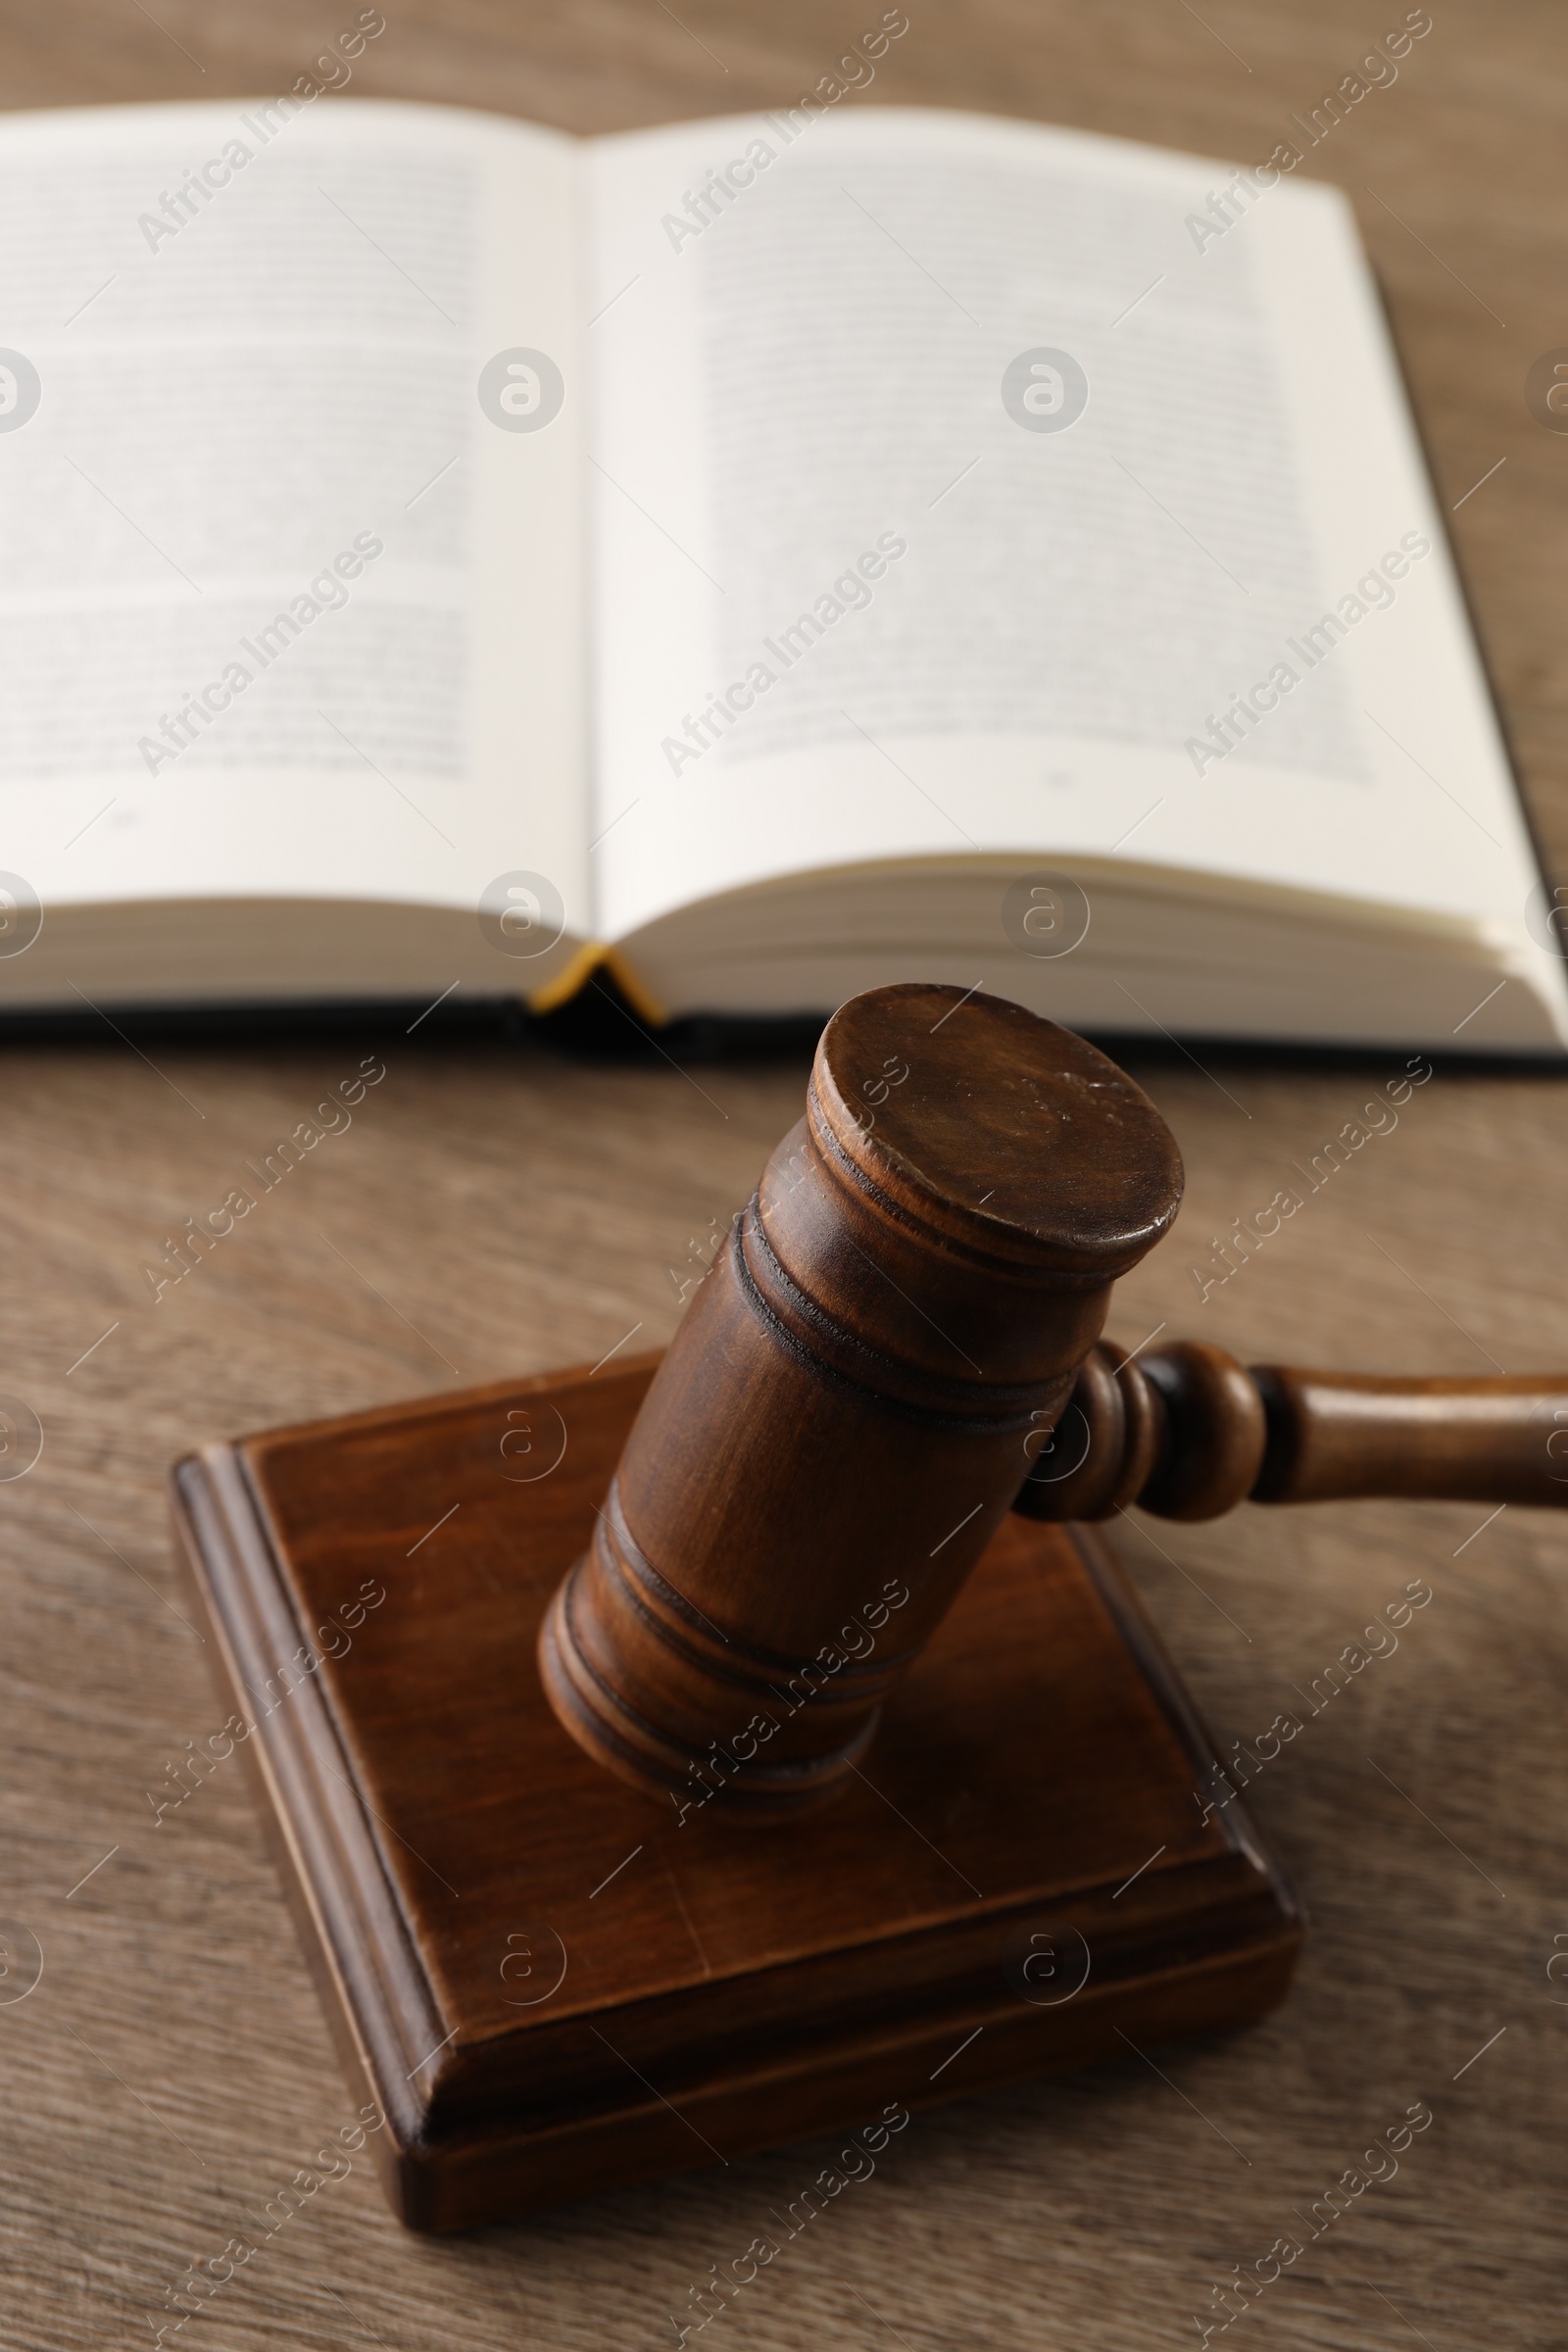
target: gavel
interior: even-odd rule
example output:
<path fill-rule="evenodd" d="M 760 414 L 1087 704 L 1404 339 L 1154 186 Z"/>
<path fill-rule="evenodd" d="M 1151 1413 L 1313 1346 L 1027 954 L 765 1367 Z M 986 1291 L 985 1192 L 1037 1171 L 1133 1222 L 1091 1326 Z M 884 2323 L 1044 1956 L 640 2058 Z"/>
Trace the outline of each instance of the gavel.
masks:
<path fill-rule="evenodd" d="M 1218 1348 L 1189 1341 L 1125 1352 L 1101 1339 L 1112 1288 L 1171 1228 L 1184 1179 L 1176 1142 L 1153 1103 L 1109 1058 L 1076 1035 L 1003 999 L 941 985 L 896 985 L 854 998 L 827 1024 L 814 1056 L 804 1118 L 782 1139 L 689 1306 L 633 1424 L 589 1548 L 564 1577 L 540 1629 L 539 1670 L 559 1721 L 599 1763 L 656 1798 L 768 1817 L 823 1802 L 846 1785 L 874 1738 L 881 1706 L 929 1640 L 1009 1509 L 1052 1521 L 1104 1518 L 1132 1505 L 1175 1520 L 1205 1520 L 1239 1504 L 1390 1496 L 1568 1505 L 1568 1376 L 1406 1380 L 1243 1365 Z"/>

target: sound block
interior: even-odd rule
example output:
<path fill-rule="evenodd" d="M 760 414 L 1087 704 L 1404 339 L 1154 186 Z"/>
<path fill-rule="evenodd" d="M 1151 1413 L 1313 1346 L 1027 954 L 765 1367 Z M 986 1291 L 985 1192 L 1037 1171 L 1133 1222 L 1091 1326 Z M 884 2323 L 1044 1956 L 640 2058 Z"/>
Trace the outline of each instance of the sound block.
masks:
<path fill-rule="evenodd" d="M 935 2101 L 1258 2018 L 1284 1996 L 1301 1936 L 1297 1906 L 1238 1801 L 1201 1817 L 1214 1750 L 1113 1561 L 1091 1533 L 1009 1518 L 894 1700 L 847 1796 L 774 1825 L 653 1803 L 593 1765 L 550 1712 L 534 1665 L 538 1624 L 561 1575 L 584 1545 L 657 1358 L 600 1371 L 562 1373 L 257 1437 L 181 1461 L 172 1475 L 176 1522 L 220 1662 L 229 1731 L 256 1773 L 265 1818 L 358 2103 L 377 2102 L 386 2124 L 372 2136 L 393 2209 L 414 2229 L 451 2230 Z"/>

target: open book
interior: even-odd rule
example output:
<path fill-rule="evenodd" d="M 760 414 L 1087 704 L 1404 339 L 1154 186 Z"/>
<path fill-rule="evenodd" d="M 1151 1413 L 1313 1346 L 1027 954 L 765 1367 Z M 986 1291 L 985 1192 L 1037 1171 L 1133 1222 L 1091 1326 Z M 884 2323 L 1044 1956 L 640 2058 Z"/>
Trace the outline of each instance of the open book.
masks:
<path fill-rule="evenodd" d="M 1568 1000 L 1555 931 L 1373 287 L 1344 199 L 1272 164 L 1250 174 L 1103 138 L 962 115 L 865 107 L 829 75 L 809 107 L 587 141 L 478 115 L 343 98 L 21 115 L 0 125 L 0 464 L 5 658 L 0 696 L 0 1009 L 515 996 L 548 1009 L 609 966 L 646 1017 L 825 1011 L 856 989 L 903 978 L 980 984 L 1084 1029 L 1555 1052 L 1568 1041 Z"/>

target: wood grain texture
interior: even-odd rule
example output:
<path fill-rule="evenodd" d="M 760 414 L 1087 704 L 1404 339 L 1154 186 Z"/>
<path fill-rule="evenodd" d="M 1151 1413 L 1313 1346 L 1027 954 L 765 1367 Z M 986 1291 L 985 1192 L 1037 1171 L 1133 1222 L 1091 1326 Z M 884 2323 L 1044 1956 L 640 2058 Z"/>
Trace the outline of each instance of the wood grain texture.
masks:
<path fill-rule="evenodd" d="M 798 1102 L 807 1068 L 608 1071 L 397 1040 L 383 1085 L 189 1280 L 151 1307 L 139 1268 L 379 1041 L 251 1054 L 148 1050 L 186 1098 L 107 1034 L 101 1051 L 5 1054 L 3 1389 L 28 1398 L 46 1428 L 38 1467 L 3 1487 L 5 1908 L 43 1943 L 43 1980 L 0 2014 L 7 2096 L 0 2240 L 7 2346 L 60 2352 L 147 2342 L 187 2261 L 209 2259 L 350 2120 L 333 2054 L 246 1788 L 226 1765 L 155 1829 L 146 1791 L 217 1725 L 203 1650 L 178 1619 L 162 1483 L 173 1455 L 244 1430 L 664 1342 L 704 1240 L 741 1204 Z M 1238 1514 L 1192 1530 L 1117 1521 L 1114 1539 L 1228 1756 L 1290 1710 L 1302 1727 L 1248 1790 L 1314 1923 L 1291 2002 L 1262 2029 L 1152 2071 L 1141 2059 L 923 2115 L 707 2333 L 761 2352 L 978 2345 L 1159 2352 L 1186 2337 L 1214 2278 L 1263 2253 L 1414 2099 L 1437 2121 L 1263 2295 L 1250 2323 L 1275 2348 L 1546 2347 L 1561 2338 L 1566 1986 L 1545 1972 L 1568 1922 L 1563 1860 L 1568 1608 L 1561 1520 L 1513 1509 L 1370 1503 Z M 1118 1296 L 1115 1327 L 1135 1341 L 1163 1321 L 1244 1357 L 1456 1376 L 1561 1360 L 1568 1288 L 1561 1211 L 1568 1102 L 1555 1080 L 1438 1074 L 1200 1308 L 1192 1271 L 1398 1071 L 1130 1059 L 1178 1135 L 1190 1183 L 1177 1231 Z M 1388 90 L 1373 94 L 1306 166 L 1348 187 L 1387 288 L 1446 507 L 1506 459 L 1451 520 L 1539 825 L 1568 865 L 1568 540 L 1558 526 L 1568 445 L 1536 427 L 1521 399 L 1528 363 L 1565 340 L 1567 99 L 1559 10 L 1456 0 Z M 393 2352 L 652 2352 L 711 2264 L 729 2261 L 835 2152 L 819 2143 L 599 2200 L 457 2243 L 403 2238 L 365 2166 L 322 2188 L 182 2335 L 222 2352 L 316 2352 L 381 2341 Z M 1017 112 L 1250 162 L 1400 14 L 1348 6 L 978 0 L 920 8 L 868 96 Z M 495 107 L 587 130 L 787 99 L 823 70 L 859 18 L 676 0 L 676 20 L 640 0 L 537 8 L 417 0 L 367 54 L 358 87 Z M 13 4 L 0 23 L 4 97 L 19 106 L 279 88 L 353 11 L 152 3 L 204 74 L 135 7 Z M 1415 1578 L 1435 1593 L 1381 1656 L 1363 1635 Z"/>
<path fill-rule="evenodd" d="M 1238 1800 L 1203 1806 L 1213 1748 L 1122 1578 L 1092 1534 L 1004 1522 L 932 1640 L 889 1699 L 874 1745 L 826 1812 L 774 1824 L 624 1783 L 587 1758 L 553 1714 L 532 1666 L 539 1623 L 564 1565 L 583 1547 L 657 1360 L 648 1357 L 263 1435 L 184 1460 L 173 1475 L 175 1512 L 198 1619 L 217 1657 L 223 1725 L 202 1760 L 243 1754 L 390 2203 L 412 2228 L 449 2232 L 835 2130 L 840 2135 L 954 2097 L 1257 2020 L 1283 1998 L 1301 1939 L 1298 1906 Z M 514 1447 L 519 1426 L 542 1439 L 536 1457 Z"/>

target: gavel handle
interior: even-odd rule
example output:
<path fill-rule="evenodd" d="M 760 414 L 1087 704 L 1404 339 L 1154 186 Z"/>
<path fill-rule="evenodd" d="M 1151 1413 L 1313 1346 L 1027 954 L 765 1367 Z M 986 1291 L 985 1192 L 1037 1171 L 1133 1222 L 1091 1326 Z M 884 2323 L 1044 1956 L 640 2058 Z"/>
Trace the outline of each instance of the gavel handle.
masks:
<path fill-rule="evenodd" d="M 1093 1348 L 1054 1432 L 1025 1447 L 1034 1460 L 1013 1508 L 1040 1520 L 1100 1520 L 1133 1503 L 1159 1516 L 1192 1522 L 1221 1515 L 1242 1501 L 1294 1502 L 1371 1496 L 1463 1500 L 1568 1508 L 1568 1373 L 1467 1379 L 1402 1379 L 1243 1364 L 1222 1349 L 1181 1341 L 1129 1357 L 1109 1342 Z"/>

